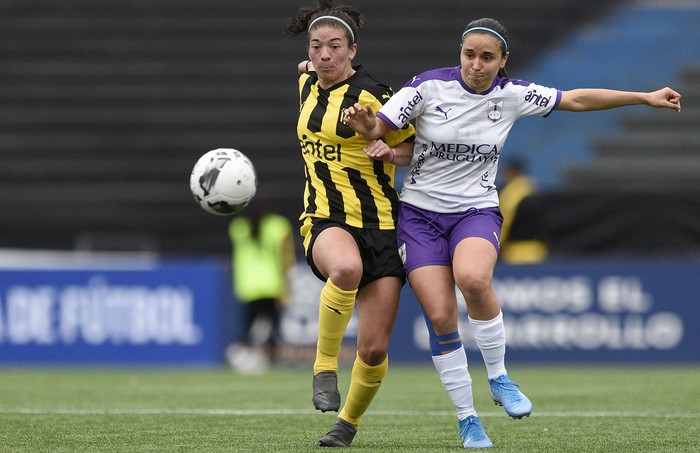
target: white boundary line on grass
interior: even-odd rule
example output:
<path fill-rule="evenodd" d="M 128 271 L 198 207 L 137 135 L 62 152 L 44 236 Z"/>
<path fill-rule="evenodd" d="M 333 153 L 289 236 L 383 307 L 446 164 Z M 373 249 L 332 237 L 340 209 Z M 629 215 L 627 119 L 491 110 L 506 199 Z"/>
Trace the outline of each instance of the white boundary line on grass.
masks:
<path fill-rule="evenodd" d="M 43 408 L 0 408 L 0 414 L 33 415 L 207 415 L 240 416 L 279 415 L 310 415 L 317 414 L 316 411 L 292 409 L 190 409 L 105 409 L 94 408 L 90 409 L 68 408 L 49 409 Z M 597 411 L 584 412 L 564 411 L 550 411 L 546 412 L 535 412 L 532 417 L 558 417 L 562 418 L 591 417 L 625 417 L 660 418 L 700 418 L 700 413 L 660 413 L 638 412 L 619 412 Z M 425 412 L 411 411 L 395 411 L 371 410 L 365 415 L 421 417 L 428 416 L 455 416 L 453 411 L 429 411 Z M 481 417 L 494 417 L 503 415 L 502 411 L 479 412 Z"/>

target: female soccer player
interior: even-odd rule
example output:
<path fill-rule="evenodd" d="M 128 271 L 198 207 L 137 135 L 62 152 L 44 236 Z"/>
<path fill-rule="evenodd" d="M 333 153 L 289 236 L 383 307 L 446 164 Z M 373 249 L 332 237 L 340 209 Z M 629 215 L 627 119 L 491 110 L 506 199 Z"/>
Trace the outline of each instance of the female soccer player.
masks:
<path fill-rule="evenodd" d="M 466 355 L 459 335 L 455 283 L 467 302 L 470 326 L 486 365 L 492 399 L 514 418 L 530 416 L 532 403 L 508 377 L 505 365 L 505 330 L 499 303 L 492 287 L 492 277 L 499 250 L 499 237 L 502 220 L 495 183 L 498 161 L 510 128 L 518 118 L 531 115 L 547 116 L 555 109 L 579 112 L 606 109 L 635 104 L 680 110 L 680 94 L 667 87 L 650 93 L 594 89 L 559 90 L 508 78 L 505 67 L 508 56 L 508 32 L 498 21 L 487 18 L 470 22 L 462 34 L 460 66 L 427 71 L 414 77 L 375 114 L 375 106 L 358 103 L 347 109 L 345 117 L 350 126 L 371 140 L 415 121 L 416 139 L 412 153 L 370 146 L 366 155 L 378 160 L 411 166 L 404 181 L 397 230 L 400 251 L 410 283 L 427 317 L 434 365 L 457 411 L 463 445 L 467 448 L 486 448 L 494 446 L 486 434 L 474 408 Z"/>
<path fill-rule="evenodd" d="M 368 158 L 362 150 L 372 143 L 343 123 L 343 111 L 356 103 L 366 104 L 378 109 L 393 93 L 389 87 L 376 81 L 359 66 L 351 65 L 357 51 L 356 37 L 366 21 L 359 11 L 347 5 L 335 6 L 333 0 L 323 0 L 299 9 L 297 16 L 288 20 L 284 31 L 295 36 L 308 31 L 308 58 L 299 79 L 300 110 L 297 128 L 300 147 L 305 165 L 306 185 L 304 197 L 305 209 L 300 218 L 307 261 L 314 273 L 325 283 L 320 296 L 319 331 L 313 381 L 313 404 L 320 411 L 339 411 L 340 395 L 337 389 L 338 355 L 347 324 L 356 305 L 358 314 L 357 355 L 352 369 L 350 387 L 345 403 L 332 429 L 320 439 L 319 446 L 350 446 L 361 418 L 374 397 L 388 369 L 388 344 L 397 314 L 400 291 L 405 279 L 402 262 L 398 255 L 395 222 L 398 211 L 398 195 L 393 186 L 395 167 L 393 163 Z M 378 136 L 372 146 L 401 153 L 410 153 L 415 130 L 410 126 Z"/>

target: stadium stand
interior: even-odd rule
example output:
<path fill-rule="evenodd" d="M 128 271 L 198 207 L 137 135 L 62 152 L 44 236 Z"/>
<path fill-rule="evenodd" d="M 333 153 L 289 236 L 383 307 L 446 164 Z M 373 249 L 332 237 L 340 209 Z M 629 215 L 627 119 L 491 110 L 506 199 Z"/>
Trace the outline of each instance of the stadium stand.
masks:
<path fill-rule="evenodd" d="M 281 26 L 302 2 L 274 0 L 266 3 L 216 0 L 149 0 L 121 2 L 110 0 L 67 0 L 59 2 L 0 0 L 0 61 L 0 247 L 103 250 L 145 250 L 171 254 L 228 253 L 228 241 L 225 228 L 229 220 L 204 213 L 192 201 L 187 183 L 193 163 L 208 149 L 234 146 L 250 156 L 259 172 L 259 190 L 280 211 L 295 220 L 301 209 L 303 168 L 295 146 L 296 92 L 294 67 L 305 56 L 303 39 L 284 36 Z M 565 0 L 495 1 L 489 0 L 427 2 L 419 0 L 377 2 L 352 0 L 368 17 L 368 28 L 362 39 L 358 62 L 366 65 L 373 75 L 398 87 L 413 74 L 428 68 L 457 64 L 459 31 L 473 18 L 491 16 L 500 19 L 511 31 L 513 57 L 508 64 L 513 74 L 529 67 L 547 50 L 592 19 L 613 8 L 618 2 Z"/>
<path fill-rule="evenodd" d="M 700 5 L 696 1 L 633 2 L 596 21 L 595 26 L 584 28 L 551 51 L 535 67 L 527 68 L 525 78 L 550 81 L 551 85 L 563 88 L 594 86 L 647 91 L 671 85 L 682 93 L 682 114 L 635 107 L 583 114 L 557 112 L 545 121 L 533 118 L 525 129 L 514 129 L 506 155 L 521 152 L 544 191 L 521 204 L 514 236 L 527 240 L 533 236 L 547 243 L 551 250 L 550 258 L 576 256 L 636 257 L 647 256 L 699 256 L 700 252 L 700 180 L 700 111 L 697 106 L 700 99 L 700 31 Z"/>
<path fill-rule="evenodd" d="M 700 66 L 684 68 L 681 72 L 682 77 L 678 86 L 683 96 L 682 102 L 683 108 L 680 116 L 647 111 L 623 115 L 619 120 L 619 133 L 595 137 L 591 144 L 594 154 L 588 162 L 563 169 L 567 191 L 649 191 L 659 193 L 700 192 L 700 122 Z"/>
<path fill-rule="evenodd" d="M 695 176 L 700 166 L 699 96 L 700 54 L 700 3 L 686 1 L 648 1 L 625 3 L 611 9 L 609 13 L 564 39 L 534 65 L 524 69 L 518 76 L 563 89 L 582 87 L 603 87 L 626 90 L 649 91 L 669 84 L 682 93 L 683 114 L 634 107 L 584 114 L 556 112 L 545 121 L 527 118 L 528 126 L 517 125 L 511 134 L 505 160 L 515 154 L 528 161 L 530 170 L 544 189 L 579 191 L 680 191 L 700 189 L 700 180 Z"/>

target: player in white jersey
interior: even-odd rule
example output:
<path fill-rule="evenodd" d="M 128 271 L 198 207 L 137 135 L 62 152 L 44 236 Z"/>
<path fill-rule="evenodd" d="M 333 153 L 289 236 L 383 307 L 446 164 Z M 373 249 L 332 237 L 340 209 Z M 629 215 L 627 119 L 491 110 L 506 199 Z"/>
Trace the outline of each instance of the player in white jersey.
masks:
<path fill-rule="evenodd" d="M 508 78 L 505 67 L 509 55 L 507 30 L 498 22 L 489 18 L 472 21 L 462 33 L 460 66 L 427 71 L 414 77 L 375 113 L 370 107 L 357 104 L 346 110 L 345 119 L 352 128 L 369 139 L 377 139 L 388 131 L 400 128 L 410 121 L 415 121 L 416 137 L 413 154 L 393 151 L 372 142 L 365 151 L 369 157 L 411 167 L 404 180 L 397 230 L 399 247 L 409 281 L 426 315 L 434 364 L 457 412 L 464 448 L 488 448 L 493 446 L 474 408 L 466 355 L 459 335 L 455 284 L 467 302 L 470 325 L 486 366 L 491 396 L 513 418 L 529 417 L 533 404 L 509 378 L 505 366 L 505 331 L 499 303 L 492 286 L 492 278 L 500 247 L 499 240 L 502 220 L 495 183 L 498 160 L 511 127 L 518 118 L 531 115 L 548 116 L 553 110 L 582 111 L 601 110 L 636 104 L 680 110 L 680 94 L 669 88 L 647 93 L 597 89 L 559 90 Z"/>
<path fill-rule="evenodd" d="M 394 96 L 398 98 L 379 111 L 378 116 L 393 129 L 399 127 L 409 119 L 415 119 L 415 126 L 422 131 L 414 146 L 414 163 L 404 182 L 401 201 L 420 208 L 442 213 L 463 212 L 471 208 L 482 208 L 498 206 L 498 198 L 495 182 L 499 157 L 509 131 L 519 117 L 531 115 L 548 115 L 560 99 L 561 91 L 498 76 L 489 91 L 475 94 L 462 79 L 459 66 L 425 72 L 415 77 Z"/>

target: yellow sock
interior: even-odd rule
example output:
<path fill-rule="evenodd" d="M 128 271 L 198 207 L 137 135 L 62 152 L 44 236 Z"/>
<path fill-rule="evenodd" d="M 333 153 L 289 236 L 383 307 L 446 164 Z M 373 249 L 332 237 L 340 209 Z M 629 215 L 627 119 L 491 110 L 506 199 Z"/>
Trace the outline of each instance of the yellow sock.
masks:
<path fill-rule="evenodd" d="M 324 371 L 338 371 L 338 356 L 347 325 L 352 316 L 357 290 L 346 291 L 337 287 L 328 279 L 321 292 L 319 311 L 319 328 L 316 357 L 314 365 L 314 374 Z"/>
<path fill-rule="evenodd" d="M 352 370 L 350 387 L 346 401 L 339 417 L 355 426 L 359 425 L 361 418 L 366 411 L 378 391 L 382 381 L 386 375 L 388 370 L 388 357 L 380 364 L 376 366 L 370 366 L 364 363 L 358 355 L 354 363 Z"/>

